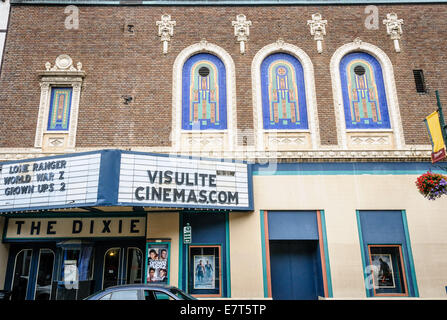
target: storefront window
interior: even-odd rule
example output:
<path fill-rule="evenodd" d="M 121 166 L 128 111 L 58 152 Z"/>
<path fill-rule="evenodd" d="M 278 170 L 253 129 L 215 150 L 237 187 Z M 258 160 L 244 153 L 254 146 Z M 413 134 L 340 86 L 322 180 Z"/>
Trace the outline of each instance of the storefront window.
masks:
<path fill-rule="evenodd" d="M 17 254 L 15 262 L 14 278 L 13 280 L 12 300 L 25 300 L 26 296 L 29 276 L 30 270 L 30 266 L 32 254 L 32 249 L 25 249 L 27 250 L 22 250 Z"/>
<path fill-rule="evenodd" d="M 36 280 L 35 295 L 35 300 L 50 300 L 52 291 L 53 268 L 54 264 L 54 252 L 49 249 L 41 249 L 39 253 L 39 260 L 38 271 Z"/>
<path fill-rule="evenodd" d="M 141 250 L 137 248 L 128 248 L 127 251 L 127 273 L 126 282 L 127 284 L 142 283 L 142 269 L 143 255 Z"/>
<path fill-rule="evenodd" d="M 111 286 L 118 285 L 120 270 L 120 264 L 121 248 L 110 248 L 105 254 L 104 260 L 103 279 L 103 289 Z"/>

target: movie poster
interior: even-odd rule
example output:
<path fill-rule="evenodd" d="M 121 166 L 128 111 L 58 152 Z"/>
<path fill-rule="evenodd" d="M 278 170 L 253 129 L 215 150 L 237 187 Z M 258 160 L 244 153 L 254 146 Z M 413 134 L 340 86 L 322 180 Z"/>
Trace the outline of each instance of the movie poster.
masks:
<path fill-rule="evenodd" d="M 159 282 L 164 283 L 168 283 L 168 255 L 169 251 L 168 244 L 153 244 L 151 243 L 147 245 L 147 255 L 148 259 L 147 264 L 147 283 Z"/>
<path fill-rule="evenodd" d="M 194 255 L 194 286 L 193 284 L 194 289 L 215 289 L 215 255 Z"/>
<path fill-rule="evenodd" d="M 374 272 L 374 283 L 378 289 L 387 288 L 395 288 L 394 274 L 393 270 L 391 254 L 372 254 L 372 264 L 378 268 L 376 268 L 377 272 Z"/>

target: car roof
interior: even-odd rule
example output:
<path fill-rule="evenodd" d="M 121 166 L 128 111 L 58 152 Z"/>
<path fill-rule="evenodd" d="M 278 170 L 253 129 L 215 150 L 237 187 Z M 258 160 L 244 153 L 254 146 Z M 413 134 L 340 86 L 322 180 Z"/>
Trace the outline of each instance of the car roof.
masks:
<path fill-rule="evenodd" d="M 118 285 L 109 287 L 105 289 L 104 290 L 104 291 L 108 290 L 121 289 L 153 289 L 168 289 L 166 290 L 173 289 L 178 289 L 175 287 L 170 285 L 162 284 L 126 284 L 122 285 Z"/>
<path fill-rule="evenodd" d="M 113 292 L 118 290 L 135 289 L 139 290 L 146 289 L 157 289 L 172 290 L 170 289 L 178 290 L 184 294 L 188 296 L 189 295 L 180 289 L 174 286 L 160 283 L 144 283 L 142 284 L 129 284 L 119 285 L 108 287 L 97 292 L 96 292 L 89 296 L 84 299 L 87 300 L 91 297 L 96 297 L 112 293 Z"/>

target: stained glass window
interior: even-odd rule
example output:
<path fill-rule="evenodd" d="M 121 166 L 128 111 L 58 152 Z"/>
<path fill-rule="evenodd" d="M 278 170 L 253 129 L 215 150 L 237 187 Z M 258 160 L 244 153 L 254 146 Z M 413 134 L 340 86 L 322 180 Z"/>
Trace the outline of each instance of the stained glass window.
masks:
<path fill-rule="evenodd" d="M 51 96 L 49 112 L 49 116 L 47 130 L 64 131 L 68 131 L 69 129 L 70 114 L 72 95 L 72 88 L 65 88 L 53 87 L 51 90 Z"/>
<path fill-rule="evenodd" d="M 308 122 L 303 69 L 299 60 L 291 55 L 284 53 L 276 53 L 267 57 L 261 64 L 261 84 L 263 112 L 263 125 L 264 129 L 308 129 Z"/>
<path fill-rule="evenodd" d="M 205 53 L 200 53 L 189 58 L 185 63 L 183 67 L 182 106 L 182 130 L 222 130 L 227 129 L 227 114 L 226 91 L 226 71 L 223 62 L 217 57 L 211 54 Z"/>
<path fill-rule="evenodd" d="M 347 129 L 373 129 L 390 128 L 390 123 L 386 96 L 381 66 L 379 62 L 372 55 L 362 52 L 354 52 L 343 57 L 340 63 L 340 70 L 346 126 Z"/>

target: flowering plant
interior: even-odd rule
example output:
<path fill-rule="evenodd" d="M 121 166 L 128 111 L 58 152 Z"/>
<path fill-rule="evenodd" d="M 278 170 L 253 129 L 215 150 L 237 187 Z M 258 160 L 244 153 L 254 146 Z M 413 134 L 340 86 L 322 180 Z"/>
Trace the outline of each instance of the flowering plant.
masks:
<path fill-rule="evenodd" d="M 434 200 L 444 194 L 447 194 L 447 177 L 440 174 L 433 173 L 429 171 L 417 178 L 416 185 L 420 193 L 430 200 Z"/>

